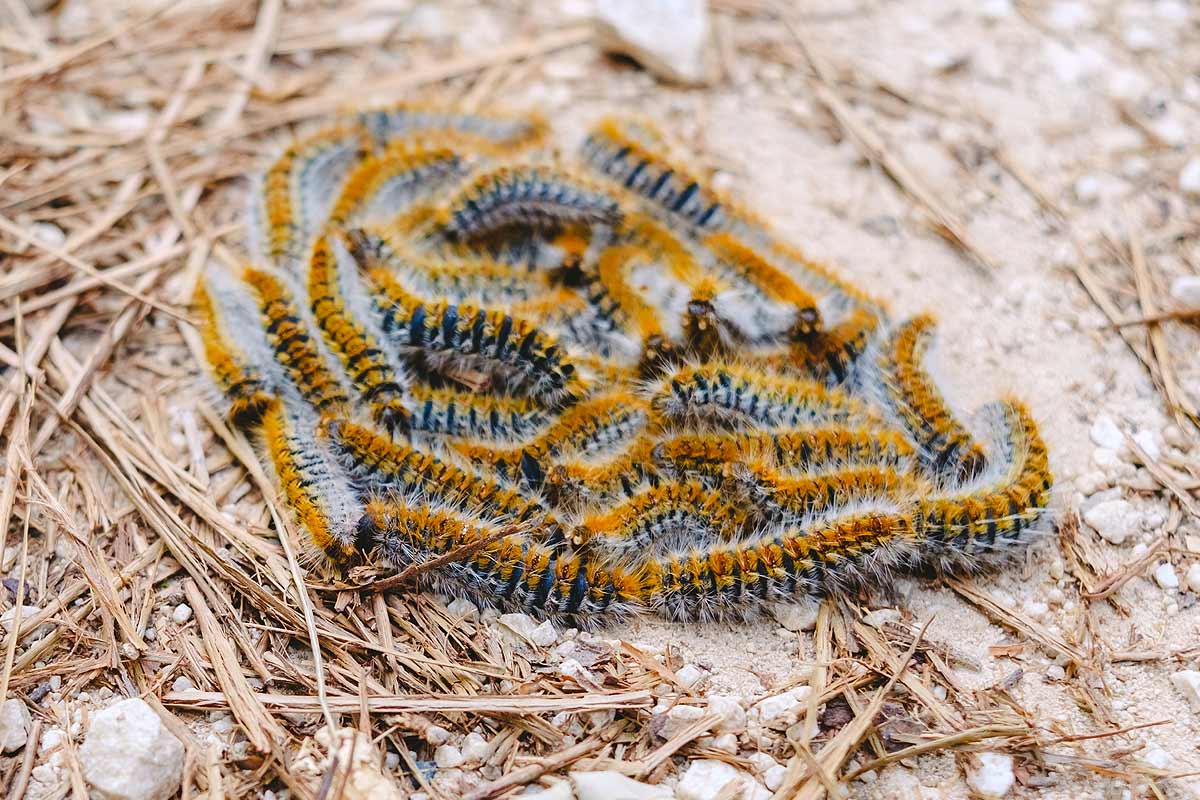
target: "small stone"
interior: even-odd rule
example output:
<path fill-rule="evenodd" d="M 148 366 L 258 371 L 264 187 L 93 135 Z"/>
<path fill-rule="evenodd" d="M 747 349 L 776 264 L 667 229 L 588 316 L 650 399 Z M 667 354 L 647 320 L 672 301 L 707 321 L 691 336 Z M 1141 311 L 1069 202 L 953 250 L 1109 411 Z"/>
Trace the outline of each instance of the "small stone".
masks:
<path fill-rule="evenodd" d="M 1044 602 L 1033 600 L 1029 600 L 1024 603 L 1025 612 L 1030 616 L 1039 619 L 1045 616 L 1049 609 L 1048 605 Z"/>
<path fill-rule="evenodd" d="M 1200 308 L 1200 276 L 1180 276 L 1171 282 L 1170 293 L 1173 299 L 1185 308 Z"/>
<path fill-rule="evenodd" d="M 460 618 L 467 620 L 479 620 L 479 609 L 475 604 L 464 598 L 459 597 L 452 600 L 447 606 L 447 611 L 452 614 Z"/>
<path fill-rule="evenodd" d="M 1190 670 L 1182 670 L 1172 674 L 1171 681 L 1174 686 L 1185 698 L 1194 712 L 1200 713 L 1200 671 Z"/>
<path fill-rule="evenodd" d="M 15 698 L 9 698 L 0 705 L 0 750 L 4 753 L 12 753 L 19 750 L 25 746 L 32 721 L 31 714 L 23 702 Z"/>
<path fill-rule="evenodd" d="M 1089 430 L 1089 435 L 1093 443 L 1100 447 L 1118 451 L 1124 442 L 1124 435 L 1112 417 L 1102 413 L 1093 422 Z"/>
<path fill-rule="evenodd" d="M 42 639 L 54 630 L 54 623 L 44 622 L 36 627 L 29 637 L 30 642 Z M 17 611 L 14 606 L 0 614 L 0 625 L 7 631 L 11 630 Z M 42 610 L 34 606 L 22 606 L 19 624 L 24 628 L 27 621 Z"/>
<path fill-rule="evenodd" d="M 1061 681 L 1065 679 L 1066 675 L 1065 669 L 1061 666 L 1056 664 L 1052 664 L 1046 669 L 1046 678 L 1053 681 Z"/>
<path fill-rule="evenodd" d="M 704 676 L 704 671 L 691 663 L 685 665 L 676 672 L 676 676 L 681 684 L 689 688 L 695 686 Z"/>
<path fill-rule="evenodd" d="M 697 720 L 707 716 L 707 710 L 699 706 L 677 705 L 671 708 L 662 715 L 663 722 L 658 734 L 662 739 L 670 739 L 677 734 L 693 725 Z"/>
<path fill-rule="evenodd" d="M 770 794 L 766 789 L 749 775 L 724 762 L 710 759 L 700 759 L 690 763 L 680 778 L 675 790 L 678 800 L 712 800 L 718 797 L 742 798 L 742 800 L 766 800 Z"/>
<path fill-rule="evenodd" d="M 708 699 L 707 713 L 719 715 L 721 719 L 715 729 L 719 733 L 729 733 L 738 734 L 745 731 L 747 718 L 746 712 L 738 698 L 730 695 L 710 695 Z"/>
<path fill-rule="evenodd" d="M 978 11 L 983 18 L 992 21 L 1004 19 L 1011 16 L 1014 10 L 1012 0 L 983 0 L 978 5 Z"/>
<path fill-rule="evenodd" d="M 738 750 L 738 740 L 736 735 L 731 733 L 726 733 L 713 738 L 709 745 L 714 749 L 732 754 L 736 754 Z"/>
<path fill-rule="evenodd" d="M 1135 527 L 1131 505 L 1125 500 L 1110 500 L 1098 504 L 1084 513 L 1084 521 L 1095 530 L 1104 539 L 1114 545 L 1122 545 L 1133 531 Z"/>
<path fill-rule="evenodd" d="M 84 779 L 92 786 L 92 797 L 102 800 L 164 800 L 178 791 L 183 768 L 184 746 L 164 725 L 157 713 L 141 698 L 130 698 L 119 702 L 92 715 L 85 741 L 78 751 Z"/>
<path fill-rule="evenodd" d="M 990 800 L 1006 796 L 1013 786 L 1015 779 L 1012 757 L 1005 754 L 985 752 L 978 754 L 979 767 L 968 772 L 967 782 L 971 789 L 981 797 Z"/>
<path fill-rule="evenodd" d="M 541 791 L 527 792 L 519 796 L 521 800 L 576 800 L 576 796 L 571 787 L 569 781 L 559 781 L 549 788 Z M 410 795 L 410 800 L 416 800 L 417 794 Z"/>
<path fill-rule="evenodd" d="M 804 707 L 812 687 L 805 685 L 796 687 L 787 692 L 766 698 L 753 706 L 748 715 L 748 720 L 753 720 L 760 727 L 775 730 L 785 730 L 797 722 Z"/>
<path fill-rule="evenodd" d="M 509 613 L 500 615 L 498 621 L 503 633 L 508 634 L 508 638 L 519 641 L 532 641 L 533 632 L 538 627 L 538 623 L 530 616 L 522 613 Z"/>
<path fill-rule="evenodd" d="M 186 604 L 180 604 L 172 610 L 171 619 L 178 625 L 186 624 L 191 619 L 192 613 L 192 609 Z"/>
<path fill-rule="evenodd" d="M 437 747 L 434 753 L 434 761 L 438 768 L 443 769 L 453 769 L 463 764 L 464 760 L 463 753 L 459 748 L 448 744 Z"/>
<path fill-rule="evenodd" d="M 873 628 L 880 629 L 885 624 L 889 622 L 897 622 L 900 618 L 900 612 L 892 608 L 880 608 L 872 611 L 863 616 L 863 621 Z"/>
<path fill-rule="evenodd" d="M 426 742 L 435 747 L 444 744 L 450 740 L 450 732 L 446 729 L 437 725 L 431 725 L 424 730 L 424 738 Z"/>
<path fill-rule="evenodd" d="M 1158 45 L 1158 38 L 1150 28 L 1135 25 L 1125 29 L 1122 34 L 1123 41 L 1132 52 L 1141 53 L 1155 49 Z"/>
<path fill-rule="evenodd" d="M 769 604 L 769 611 L 772 617 L 783 627 L 796 633 L 815 629 L 818 607 L 818 603 L 810 602 L 785 603 L 781 602 Z"/>
<path fill-rule="evenodd" d="M 471 731 L 463 740 L 461 747 L 461 752 L 464 765 L 478 765 L 483 763 L 491 756 L 494 749 L 491 743 L 480 734 Z"/>
<path fill-rule="evenodd" d="M 1164 562 L 1156 567 L 1153 574 L 1156 583 L 1165 591 L 1175 591 L 1179 586 L 1179 582 L 1178 577 L 1172 565 L 1168 562 Z"/>
<path fill-rule="evenodd" d="M 45 222 L 35 222 L 30 227 L 30 232 L 32 236 L 47 245 L 57 248 L 62 246 L 66 240 L 66 235 L 63 230 L 53 223 Z"/>
<path fill-rule="evenodd" d="M 1142 758 L 1145 762 L 1158 769 L 1166 769 L 1171 762 L 1171 758 L 1170 754 L 1160 747 L 1155 745 L 1146 751 Z"/>
<path fill-rule="evenodd" d="M 1051 8 L 1048 19 L 1049 23 L 1052 27 L 1062 31 L 1068 31 L 1090 26 L 1093 20 L 1093 15 L 1085 3 L 1072 1 L 1057 3 Z"/>
<path fill-rule="evenodd" d="M 1188 589 L 1193 593 L 1200 594 L 1200 561 L 1190 565 L 1185 577 L 1185 583 Z"/>
<path fill-rule="evenodd" d="M 787 767 L 778 764 L 764 771 L 763 777 L 763 781 L 767 789 L 773 792 L 778 790 L 782 784 L 787 772 Z"/>
<path fill-rule="evenodd" d="M 334 761 L 338 764 L 340 778 L 338 786 L 341 800 L 406 800 L 408 793 L 402 790 L 392 777 L 381 770 L 379 753 L 368 735 L 356 729 L 344 728 L 332 731 L 327 727 L 320 727 L 314 737 L 329 752 L 324 769 L 328 770 Z"/>
<path fill-rule="evenodd" d="M 598 771 L 594 772 L 570 772 L 569 778 L 574 787 L 576 800 L 674 800 L 674 794 L 669 787 L 641 783 L 615 771 Z"/>
<path fill-rule="evenodd" d="M 1132 438 L 1141 450 L 1152 460 L 1157 460 L 1161 457 L 1162 449 L 1158 439 L 1152 431 L 1146 430 L 1141 430 L 1134 434 Z"/>
<path fill-rule="evenodd" d="M 178 676 L 172 683 L 172 692 L 186 692 L 191 691 L 195 688 L 193 683 L 187 676 Z"/>
<path fill-rule="evenodd" d="M 1181 450 L 1185 450 L 1190 446 L 1186 436 L 1178 425 L 1170 424 L 1163 429 L 1162 434 L 1164 440 L 1167 445 Z M 1196 295 L 1195 299 L 1198 307 L 1200 307 L 1200 278 L 1198 278 L 1195 285 Z"/>
<path fill-rule="evenodd" d="M 596 5 L 594 20 L 600 44 L 604 49 L 629 56 L 662 78 L 686 84 L 703 84 L 707 76 L 704 53 L 709 34 L 707 3 L 702 0 L 659 0 L 653 4 L 637 0 L 607 0 Z"/>
<path fill-rule="evenodd" d="M 1103 185 L 1102 181 L 1097 175 L 1087 175 L 1078 179 L 1074 186 L 1074 193 L 1077 199 L 1082 203 L 1089 205 L 1093 204 L 1099 199 Z"/>
<path fill-rule="evenodd" d="M 552 623 L 547 620 L 536 627 L 531 633 L 529 637 L 533 644 L 539 647 L 548 647 L 554 644 L 558 640 L 558 635 Z"/>

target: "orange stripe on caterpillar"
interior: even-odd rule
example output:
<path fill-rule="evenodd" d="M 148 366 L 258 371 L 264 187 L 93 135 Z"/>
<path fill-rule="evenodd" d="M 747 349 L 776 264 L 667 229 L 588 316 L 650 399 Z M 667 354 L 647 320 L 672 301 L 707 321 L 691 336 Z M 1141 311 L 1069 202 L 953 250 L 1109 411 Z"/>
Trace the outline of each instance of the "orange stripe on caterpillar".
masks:
<path fill-rule="evenodd" d="M 322 332 L 326 343 L 339 357 L 344 371 L 361 400 L 367 404 L 372 419 L 387 430 L 407 429 L 409 412 L 405 406 L 404 374 L 398 367 L 394 367 L 376 339 L 350 310 L 342 291 L 339 260 L 328 237 L 322 236 L 317 240 L 312 252 L 308 277 L 308 290 L 310 309 Z"/>
<path fill-rule="evenodd" d="M 871 337 L 878 328 L 879 320 L 875 314 L 863 308 L 854 308 L 844 320 L 826 330 L 818 332 L 804 340 L 792 344 L 788 353 L 788 362 L 803 369 L 805 373 L 832 386 L 845 382 L 859 359 L 870 343 Z"/>
<path fill-rule="evenodd" d="M 424 137 L 451 142 L 457 151 L 499 156 L 536 146 L 545 140 L 549 131 L 548 121 L 541 114 L 511 114 L 491 111 L 483 112 L 450 109 L 410 102 L 364 111 L 357 118 L 377 142 L 388 143 L 399 138 L 412 137 Z"/>
<path fill-rule="evenodd" d="M 359 223 L 360 217 L 374 209 L 377 216 L 391 216 L 398 213 L 415 199 L 454 177 L 462 174 L 463 166 L 459 154 L 445 143 L 402 139 L 390 143 L 384 151 L 359 161 L 346 179 L 340 194 L 329 215 L 327 224 L 333 228 Z"/>
<path fill-rule="evenodd" d="M 345 407 L 349 399 L 339 380 L 329 367 L 316 342 L 312 339 L 304 318 L 294 302 L 292 294 L 280 279 L 264 270 L 249 268 L 243 272 L 243 279 L 257 295 L 262 320 L 277 361 L 305 400 L 323 412 Z"/>
<path fill-rule="evenodd" d="M 233 424 L 245 431 L 258 427 L 273 401 L 273 396 L 267 388 L 262 375 L 238 352 L 233 342 L 232 331 L 223 319 L 205 283 L 201 282 L 197 287 L 193 300 L 193 305 L 200 321 L 199 330 L 206 358 L 215 383 L 229 401 L 228 417 Z"/>
<path fill-rule="evenodd" d="M 968 480 L 981 472 L 986 464 L 986 456 L 982 448 L 952 413 L 932 377 L 924 367 L 923 360 L 933 334 L 933 319 L 927 316 L 919 316 L 901 325 L 884 346 L 879 359 L 887 398 L 898 417 L 920 448 L 922 464 L 933 474 L 954 481 Z"/>
<path fill-rule="evenodd" d="M 795 309 L 795 321 L 789 333 L 792 339 L 805 337 L 821 329 L 821 315 L 815 298 L 782 270 L 735 236 L 722 232 L 706 237 L 703 243 L 715 256 L 726 264 L 738 275 L 772 299 Z"/>
<path fill-rule="evenodd" d="M 470 391 L 451 388 L 435 388 L 418 383 L 410 388 L 413 406 L 411 421 L 413 431 L 455 437 L 481 438 L 502 441 L 515 441 L 533 436 L 548 427 L 555 416 L 553 412 L 531 398 L 480 394 Z"/>

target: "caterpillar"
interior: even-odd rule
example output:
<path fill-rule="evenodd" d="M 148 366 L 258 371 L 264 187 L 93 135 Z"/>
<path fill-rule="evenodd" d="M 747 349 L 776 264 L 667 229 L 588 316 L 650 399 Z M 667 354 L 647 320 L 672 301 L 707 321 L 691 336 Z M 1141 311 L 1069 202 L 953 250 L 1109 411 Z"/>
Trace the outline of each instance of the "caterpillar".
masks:
<path fill-rule="evenodd" d="M 366 403 L 372 419 L 387 430 L 408 429 L 409 412 L 405 405 L 405 387 L 407 376 L 394 355 L 390 356 L 380 345 L 381 335 L 369 329 L 369 316 L 363 313 L 353 314 L 350 307 L 362 291 L 357 285 L 356 266 L 344 263 L 349 259 L 339 240 L 321 236 L 314 246 L 309 268 L 308 291 L 311 312 L 321 330 L 327 345 L 340 357 L 343 370 L 362 402 Z"/>
<path fill-rule="evenodd" d="M 336 198 L 338 190 L 355 160 L 365 152 L 367 145 L 363 129 L 356 126 L 342 126 L 313 134 L 292 143 L 261 177 L 258 191 L 251 193 L 257 202 L 251 209 L 251 249 L 262 253 L 269 263 L 287 269 L 304 264 L 311 241 L 320 231 L 324 218 Z"/>
<path fill-rule="evenodd" d="M 312 338 L 306 316 L 294 302 L 295 291 L 286 286 L 286 280 L 263 269 L 247 268 L 243 273 L 243 281 L 257 294 L 262 322 L 276 359 L 304 400 L 322 412 L 330 412 L 345 407 L 349 402 L 348 394 L 339 379 L 330 367 L 317 341 Z"/>
<path fill-rule="evenodd" d="M 932 337 L 933 319 L 927 316 L 919 316 L 900 326 L 884 345 L 878 359 L 886 400 L 919 447 L 922 463 L 931 474 L 955 481 L 969 480 L 980 473 L 986 465 L 986 456 L 982 448 L 951 412 L 932 378 L 923 365 L 923 358 Z"/>
<path fill-rule="evenodd" d="M 276 389 L 267 374 L 273 356 L 256 325 L 256 312 L 240 287 L 228 280 L 219 272 L 198 284 L 192 301 L 200 321 L 200 338 L 213 380 L 224 398 L 227 407 L 226 416 L 237 427 L 246 431 L 256 428 L 272 404 Z M 243 339 L 237 332 L 243 330 L 248 331 Z"/>
<path fill-rule="evenodd" d="M 767 374 L 735 364 L 717 364 L 685 366 L 667 375 L 652 386 L 650 403 L 656 419 L 664 426 L 699 426 L 714 425 L 722 427 L 745 425 L 770 428 L 792 428 L 824 422 L 849 424 L 865 422 L 870 416 L 867 407 L 846 393 L 808 381 Z"/>
<path fill-rule="evenodd" d="M 409 391 L 413 409 L 410 419 L 411 431 L 447 437 L 504 441 L 515 441 L 529 438 L 549 426 L 554 418 L 553 412 L 531 398 L 492 395 L 446 387 L 435 388 L 426 384 L 414 384 Z"/>
<path fill-rule="evenodd" d="M 899 502 L 917 495 L 920 487 L 918 482 L 906 474 L 887 467 L 862 466 L 826 472 L 788 475 L 761 465 L 731 464 L 724 484 L 729 494 L 743 498 L 744 504 L 754 509 L 755 515 L 764 523 L 803 519 L 864 500 L 887 499 Z"/>
<path fill-rule="evenodd" d="M 440 204 L 436 212 L 436 223 L 442 234 L 451 240 L 475 239 L 485 237 L 512 226 L 535 230 L 551 230 L 569 226 L 613 226 L 622 219 L 618 202 L 580 178 L 562 170 L 538 166 L 509 167 L 502 166 L 474 177 Z"/>
<path fill-rule="evenodd" d="M 503 529 L 469 520 L 451 511 L 418 503 L 389 503 L 377 500 L 368 503 L 361 521 L 361 538 L 375 542 L 385 557 L 396 566 L 426 562 L 450 552 L 473 546 L 478 547 L 462 560 L 443 565 L 425 576 L 435 589 L 489 606 L 531 613 L 566 624 L 590 629 L 647 607 L 647 589 L 640 571 L 602 563 L 583 555 L 540 544 L 521 533 L 505 534 Z"/>
<path fill-rule="evenodd" d="M 791 339 L 802 339 L 821 329 L 821 315 L 815 297 L 807 291 L 775 265 L 731 234 L 723 232 L 708 236 L 703 244 L 727 267 L 772 300 L 782 304 L 794 312 L 794 319 L 784 333 Z M 750 326 L 742 325 L 743 330 Z"/>
<path fill-rule="evenodd" d="M 385 144 L 403 137 L 426 136 L 453 142 L 459 147 L 494 156 L 509 154 L 538 145 L 546 138 L 549 129 L 546 119 L 538 114 L 517 115 L 496 112 L 478 113 L 411 103 L 404 103 L 360 112 L 356 121 L 365 128 L 375 142 Z"/>
<path fill-rule="evenodd" d="M 787 362 L 791 365 L 798 366 L 804 373 L 831 386 L 843 384 L 849 379 L 860 358 L 870 345 L 872 336 L 879 327 L 879 319 L 877 315 L 863 308 L 855 308 L 839 323 L 804 340 L 790 345 Z"/>
<path fill-rule="evenodd" d="M 451 147 L 442 143 L 400 139 L 390 143 L 383 152 L 364 158 L 350 171 L 328 216 L 327 225 L 336 228 L 362 225 L 374 219 L 385 219 L 399 214 L 415 200 L 453 179 L 465 174 L 463 157 Z"/>

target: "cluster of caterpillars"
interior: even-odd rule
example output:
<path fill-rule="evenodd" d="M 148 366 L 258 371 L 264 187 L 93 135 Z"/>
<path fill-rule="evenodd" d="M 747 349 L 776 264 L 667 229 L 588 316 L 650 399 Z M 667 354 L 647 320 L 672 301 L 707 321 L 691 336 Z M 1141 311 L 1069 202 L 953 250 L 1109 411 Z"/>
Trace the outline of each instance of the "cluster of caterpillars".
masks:
<path fill-rule="evenodd" d="M 573 160 L 551 152 L 543 118 L 402 106 L 366 112 L 291 143 L 251 191 L 246 267 L 207 275 L 195 297 L 210 371 L 231 422 L 257 440 L 313 550 L 342 565 L 374 552 L 398 568 L 437 561 L 423 576 L 436 590 L 585 626 L 648 609 L 677 618 L 718 618 L 751 614 L 764 603 L 882 582 L 893 570 L 968 571 L 1022 551 L 1044 516 L 1052 484 L 1045 446 L 1025 406 L 1011 398 L 984 407 L 966 424 L 955 416 L 925 363 L 935 329 L 929 317 L 895 321 L 884 305 L 783 241 L 766 223 L 706 184 L 649 122 L 613 117 L 598 122 Z"/>

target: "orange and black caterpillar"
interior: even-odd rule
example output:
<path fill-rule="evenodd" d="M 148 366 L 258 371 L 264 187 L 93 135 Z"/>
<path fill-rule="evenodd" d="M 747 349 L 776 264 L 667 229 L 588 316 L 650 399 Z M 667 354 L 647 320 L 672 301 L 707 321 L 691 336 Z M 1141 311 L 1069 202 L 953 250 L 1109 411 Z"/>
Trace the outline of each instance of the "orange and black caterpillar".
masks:
<path fill-rule="evenodd" d="M 1008 400 L 959 423 L 924 360 L 933 325 L 926 317 L 896 326 L 886 307 L 781 237 L 771 226 L 704 183 L 701 171 L 683 165 L 650 123 L 611 118 L 596 125 L 584 149 L 585 178 L 571 161 L 539 151 L 549 130 L 542 118 L 407 106 L 362 113 L 290 145 L 256 185 L 245 268 L 236 276 L 211 274 L 194 296 L 202 347 L 229 420 L 256 439 L 314 553 L 339 566 L 373 552 L 397 566 L 440 560 L 426 577 L 435 587 L 482 602 L 591 627 L 639 610 L 683 618 L 743 617 L 764 603 L 885 582 L 893 571 L 970 571 L 1018 554 L 1044 527 L 1052 484 L 1045 446 L 1027 409 Z"/>
<path fill-rule="evenodd" d="M 921 316 L 902 324 L 884 344 L 878 359 L 886 400 L 919 447 L 923 465 L 933 476 L 945 476 L 952 481 L 970 480 L 986 467 L 986 456 L 982 448 L 953 414 L 923 362 L 933 333 L 932 317 Z"/>

